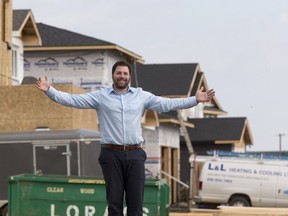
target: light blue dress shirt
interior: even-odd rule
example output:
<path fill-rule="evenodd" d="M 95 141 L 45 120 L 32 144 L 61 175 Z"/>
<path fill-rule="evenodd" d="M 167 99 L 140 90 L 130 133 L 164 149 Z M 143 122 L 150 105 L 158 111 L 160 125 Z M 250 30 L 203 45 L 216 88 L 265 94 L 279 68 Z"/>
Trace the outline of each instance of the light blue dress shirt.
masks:
<path fill-rule="evenodd" d="M 52 100 L 65 106 L 83 109 L 95 109 L 97 112 L 100 130 L 102 144 L 117 144 L 121 145 L 138 144 L 143 142 L 141 126 L 141 119 L 145 109 L 155 110 L 161 112 L 167 112 L 171 110 L 184 109 L 197 105 L 197 101 L 195 96 L 187 98 L 163 98 L 152 94 L 139 88 L 130 87 L 125 93 L 119 94 L 112 88 L 106 88 L 82 94 L 71 94 L 59 91 L 50 86 L 46 94 Z"/>

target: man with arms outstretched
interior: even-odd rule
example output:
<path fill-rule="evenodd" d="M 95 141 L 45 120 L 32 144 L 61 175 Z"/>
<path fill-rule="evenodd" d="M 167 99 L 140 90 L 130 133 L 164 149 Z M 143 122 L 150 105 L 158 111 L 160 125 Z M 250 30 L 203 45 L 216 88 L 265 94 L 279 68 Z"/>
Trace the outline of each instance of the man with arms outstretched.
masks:
<path fill-rule="evenodd" d="M 128 216 L 142 216 L 143 199 L 145 180 L 145 167 L 146 154 L 141 146 L 143 142 L 141 124 L 142 115 L 145 109 L 155 110 L 161 112 L 167 112 L 171 110 L 186 109 L 195 106 L 200 102 L 209 102 L 216 93 L 213 89 L 203 93 L 203 86 L 196 94 L 196 96 L 185 98 L 166 98 L 160 97 L 138 88 L 134 88 L 129 86 L 131 78 L 131 69 L 129 64 L 124 61 L 118 61 L 113 65 L 112 72 L 113 86 L 82 94 L 71 94 L 59 91 L 50 85 L 47 77 L 43 80 L 40 78 L 36 80 L 36 85 L 38 89 L 44 92 L 52 100 L 65 106 L 83 109 L 95 109 L 97 112 L 100 130 L 101 140 L 101 151 L 98 159 L 102 169 L 106 185 L 106 197 L 108 204 L 108 208 L 109 216 L 119 216 L 123 215 L 123 207 L 124 191 L 126 196 L 125 198 Z"/>

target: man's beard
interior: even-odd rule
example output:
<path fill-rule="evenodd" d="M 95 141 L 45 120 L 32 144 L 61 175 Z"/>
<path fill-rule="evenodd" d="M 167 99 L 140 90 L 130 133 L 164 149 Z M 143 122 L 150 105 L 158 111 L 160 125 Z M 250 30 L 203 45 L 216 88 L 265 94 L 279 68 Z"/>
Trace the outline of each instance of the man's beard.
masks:
<path fill-rule="evenodd" d="M 130 82 L 130 79 L 126 81 L 123 79 L 117 79 L 119 80 L 114 80 L 113 83 L 116 88 L 121 89 L 126 89 L 128 86 Z M 120 81 L 125 81 L 122 83 L 120 83 Z"/>

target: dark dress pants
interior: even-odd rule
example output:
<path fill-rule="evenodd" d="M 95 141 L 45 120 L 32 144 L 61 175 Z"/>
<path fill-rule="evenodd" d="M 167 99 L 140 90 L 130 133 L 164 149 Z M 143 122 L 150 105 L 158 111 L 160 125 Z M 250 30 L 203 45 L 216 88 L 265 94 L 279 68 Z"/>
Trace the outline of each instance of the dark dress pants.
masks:
<path fill-rule="evenodd" d="M 127 208 L 127 216 L 143 216 L 143 202 L 145 179 L 145 168 L 146 152 L 141 148 L 133 150 L 128 151 L 108 149 L 106 148 L 101 148 L 101 152 L 99 156 L 99 162 L 101 166 L 105 181 L 106 185 L 106 197 L 108 204 L 108 208 L 109 216 L 123 216 L 123 204 L 124 190 L 125 192 L 125 197 Z"/>

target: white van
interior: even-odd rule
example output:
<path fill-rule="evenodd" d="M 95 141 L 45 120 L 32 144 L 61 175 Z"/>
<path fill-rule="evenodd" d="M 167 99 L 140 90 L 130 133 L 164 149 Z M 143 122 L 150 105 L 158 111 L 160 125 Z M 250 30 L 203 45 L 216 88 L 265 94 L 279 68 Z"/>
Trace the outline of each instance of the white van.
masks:
<path fill-rule="evenodd" d="M 194 184 L 193 189 L 193 200 L 198 204 L 212 204 L 216 205 L 223 204 L 234 206 L 274 207 L 288 207 L 288 160 L 249 159 L 245 158 L 223 158 L 207 157 L 205 158 L 199 159 L 194 162 L 194 173 L 193 180 Z"/>

